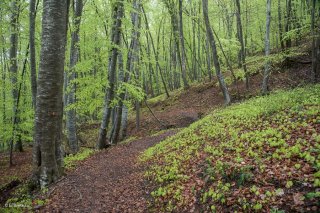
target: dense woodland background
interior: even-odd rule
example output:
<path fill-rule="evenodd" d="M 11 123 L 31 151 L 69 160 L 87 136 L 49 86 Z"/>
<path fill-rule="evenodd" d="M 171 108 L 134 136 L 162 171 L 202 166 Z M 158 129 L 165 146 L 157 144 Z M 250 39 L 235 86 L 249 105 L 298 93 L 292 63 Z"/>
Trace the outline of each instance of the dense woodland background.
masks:
<path fill-rule="evenodd" d="M 0 86 L 0 151 L 9 151 L 11 157 L 14 149 L 21 151 L 33 142 L 35 113 L 38 92 L 38 99 L 47 79 L 58 89 L 63 82 L 63 125 L 54 122 L 44 130 L 55 135 L 55 140 L 63 141 L 63 146 L 67 153 L 75 153 L 79 151 L 78 126 L 89 123 L 101 123 L 97 148 L 101 149 L 118 142 L 126 137 L 128 113 L 135 113 L 137 130 L 140 125 L 140 109 L 145 100 L 163 94 L 169 97 L 171 91 L 182 88 L 187 89 L 193 84 L 217 80 L 227 105 L 251 89 L 251 78 L 255 75 L 264 75 L 261 84 L 261 94 L 267 94 L 271 89 L 268 84 L 268 77 L 277 71 L 276 65 L 285 62 L 288 58 L 298 56 L 303 45 L 309 47 L 313 56 L 302 62 L 312 64 L 312 69 L 305 71 L 305 79 L 309 82 L 319 81 L 320 77 L 319 51 L 320 5 L 316 0 L 186 0 L 169 0 L 155 1 L 133 0 L 129 1 L 73 0 L 62 3 L 66 10 L 65 24 L 61 16 L 65 13 L 49 14 L 50 5 L 59 12 L 58 4 L 48 0 L 43 1 L 35 0 L 3 0 L 0 4 L 0 71 L 1 77 Z M 40 51 L 51 53 L 42 42 L 51 35 L 42 30 L 43 26 L 47 27 L 60 17 L 60 25 L 51 26 L 51 30 L 66 34 L 65 56 L 53 61 L 46 63 L 42 61 Z M 37 79 L 39 71 L 51 66 L 62 66 L 65 57 L 64 77 L 57 73 L 52 73 L 45 78 Z M 40 151 L 44 156 L 45 150 L 40 149 L 37 134 L 47 134 L 43 132 L 36 134 L 34 145 L 34 159 L 36 166 L 42 167 Z M 237 88 L 243 83 L 246 89 L 230 93 L 227 88 L 234 84 Z M 48 143 L 47 151 L 56 153 L 60 145 L 53 146 Z M 48 177 L 43 184 L 55 181 L 57 177 Z M 48 110 L 47 105 L 38 104 L 38 110 Z M 61 41 L 57 41 L 57 49 L 61 48 Z M 10 158 L 10 164 L 14 163 L 14 158 Z M 55 46 L 52 39 L 50 48 Z M 51 20 L 45 25 L 44 20 Z M 39 121 L 37 125 L 45 125 Z M 60 158 L 56 156 L 57 164 Z M 54 167 L 58 165 L 48 165 Z"/>

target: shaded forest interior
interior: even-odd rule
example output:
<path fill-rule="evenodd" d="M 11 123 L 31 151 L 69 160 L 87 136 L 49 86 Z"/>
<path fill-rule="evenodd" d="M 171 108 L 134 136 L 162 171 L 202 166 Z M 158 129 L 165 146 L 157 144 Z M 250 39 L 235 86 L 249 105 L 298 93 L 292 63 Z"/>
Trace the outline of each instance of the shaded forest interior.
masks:
<path fill-rule="evenodd" d="M 28 182 L 28 192 L 46 189 L 70 174 L 77 165 L 74 161 L 80 161 L 90 156 L 95 156 L 98 149 L 108 156 L 108 149 L 113 150 L 136 141 L 144 141 L 143 145 L 133 145 L 132 163 L 139 157 L 139 153 L 181 130 L 188 129 L 189 125 L 202 119 L 216 110 L 231 107 L 257 96 L 267 97 L 279 89 L 292 90 L 297 87 L 318 84 L 320 80 L 320 2 L 316 0 L 197 0 L 193 1 L 175 0 L 148 1 L 136 0 L 67 0 L 3 0 L 0 4 L 0 149 L 0 204 L 4 206 L 18 186 Z M 154 198 L 153 208 L 161 211 L 186 210 L 183 203 L 175 202 L 174 208 L 161 202 L 168 198 L 158 191 Z M 140 173 L 143 169 L 132 164 L 136 179 L 143 179 Z M 226 209 L 215 203 L 213 195 L 209 193 L 212 198 L 209 203 L 220 211 Z M 308 124 L 318 130 L 318 122 Z M 201 210 L 209 211 L 209 204 Z M 109 168 L 115 168 L 117 164 L 111 164 Z M 252 204 L 249 208 L 261 207 Z M 301 204 L 299 210 L 307 208 Z M 315 192 L 320 188 L 316 183 Z M 309 207 L 314 207 L 313 199 Z"/>

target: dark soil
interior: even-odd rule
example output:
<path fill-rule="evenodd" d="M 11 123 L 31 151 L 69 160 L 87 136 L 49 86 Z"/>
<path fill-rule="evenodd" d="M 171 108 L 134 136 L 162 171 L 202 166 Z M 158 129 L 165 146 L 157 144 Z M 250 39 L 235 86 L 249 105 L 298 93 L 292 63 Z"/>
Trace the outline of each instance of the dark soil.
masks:
<path fill-rule="evenodd" d="M 40 210 L 40 212 L 143 212 L 147 211 L 148 206 L 146 197 L 149 191 L 143 181 L 143 173 L 144 169 L 137 162 L 137 158 L 140 153 L 149 147 L 154 145 L 165 138 L 175 134 L 177 130 L 170 130 L 159 135 L 147 137 L 146 138 L 134 141 L 128 144 L 119 145 L 100 152 L 80 164 L 78 168 L 69 174 L 61 181 L 53 187 L 49 189 L 50 197 L 50 202 L 45 208 Z"/>

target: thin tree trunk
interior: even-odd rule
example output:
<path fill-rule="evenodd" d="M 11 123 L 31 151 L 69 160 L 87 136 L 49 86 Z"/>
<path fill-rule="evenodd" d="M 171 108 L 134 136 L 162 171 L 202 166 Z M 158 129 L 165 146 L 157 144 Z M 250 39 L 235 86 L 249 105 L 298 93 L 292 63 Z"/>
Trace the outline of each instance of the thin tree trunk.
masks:
<path fill-rule="evenodd" d="M 20 122 L 18 107 L 16 104 L 18 100 L 18 77 L 17 79 L 18 71 L 18 62 L 17 58 L 18 46 L 18 42 L 19 20 L 19 15 L 20 11 L 19 4 L 19 0 L 13 0 L 11 3 L 10 7 L 11 11 L 10 24 L 11 35 L 10 36 L 10 69 L 12 89 L 12 94 L 13 100 L 14 102 L 12 111 L 13 113 L 12 119 L 13 127 L 15 130 L 13 133 L 13 137 L 11 138 L 10 149 L 10 165 L 12 165 L 12 155 L 13 145 L 15 141 L 15 149 L 18 151 L 22 152 L 23 150 L 20 132 L 19 128 Z M 17 138 L 16 136 L 15 138 L 16 134 L 17 132 Z"/>
<path fill-rule="evenodd" d="M 208 0 L 202 0 L 203 6 L 203 14 L 207 32 L 208 39 L 210 43 L 212 51 L 214 63 L 215 68 L 217 77 L 219 82 L 220 87 L 224 97 L 226 106 L 227 105 L 230 104 L 231 100 L 229 94 L 226 84 L 224 80 L 223 74 L 221 73 L 219 60 L 218 57 L 216 45 L 214 37 L 210 24 L 208 13 Z"/>
<path fill-rule="evenodd" d="M 286 11 L 287 9 L 286 14 L 286 21 L 285 30 L 287 34 L 291 29 L 292 15 L 291 16 L 292 10 L 292 0 L 287 0 Z M 291 38 L 287 38 L 286 41 L 286 47 L 289 48 L 291 47 Z"/>
<path fill-rule="evenodd" d="M 243 31 L 242 27 L 241 14 L 240 0 L 236 0 L 237 12 L 237 22 L 239 34 L 239 38 L 238 36 L 241 45 L 240 56 L 241 62 L 241 66 L 243 69 L 245 74 L 246 84 L 246 89 L 249 89 L 249 76 L 247 71 L 246 60 L 245 48 L 243 36 Z"/>
<path fill-rule="evenodd" d="M 146 28 L 147 32 L 148 31 L 151 42 L 151 45 L 155 56 L 156 64 L 159 69 L 160 75 L 167 97 L 170 97 L 165 80 L 163 74 L 162 69 L 159 63 L 159 58 L 158 53 L 159 55 L 158 51 L 156 51 L 154 43 L 153 38 L 150 31 L 149 26 L 148 20 L 143 6 L 141 7 L 142 11 L 142 14 L 143 12 Z"/>
<path fill-rule="evenodd" d="M 133 28 L 131 37 L 131 41 L 127 59 L 126 70 L 129 72 L 126 72 L 123 78 L 124 79 L 119 79 L 124 82 L 122 83 L 126 83 L 129 81 L 130 77 L 130 72 L 132 72 L 134 66 L 134 62 L 138 60 L 139 55 L 138 55 L 140 31 L 141 24 L 141 20 L 140 16 L 141 8 L 140 0 L 134 0 L 133 3 L 133 11 L 131 15 L 132 19 Z M 120 135 L 121 125 L 123 112 L 123 108 L 124 104 L 123 104 L 127 92 L 125 91 L 124 91 L 120 93 L 120 100 L 118 108 L 116 126 L 115 125 L 115 130 L 113 138 L 113 142 L 116 143 L 119 141 Z M 120 83 L 120 87 L 122 86 Z"/>
<path fill-rule="evenodd" d="M 189 87 L 189 85 L 187 79 L 186 63 L 185 46 L 184 39 L 183 22 L 183 16 L 182 9 L 183 0 L 179 0 L 179 32 L 180 36 L 181 50 L 181 59 L 182 73 L 182 77 L 184 85 L 184 89 L 190 88 Z"/>
<path fill-rule="evenodd" d="M 311 76 L 309 76 L 312 82 L 315 82 L 315 76 L 318 64 L 317 63 L 317 53 L 316 40 L 317 34 L 315 28 L 315 14 L 316 0 L 312 0 L 311 17 L 311 25 L 312 43 L 312 67 Z"/>
<path fill-rule="evenodd" d="M 270 63 L 268 58 L 270 54 L 270 31 L 271 13 L 271 0 L 267 0 L 267 12 L 266 25 L 266 29 L 265 46 L 265 50 L 266 62 L 263 77 L 262 90 L 262 94 L 267 94 L 269 90 L 268 86 L 268 82 L 270 73 Z"/>
<path fill-rule="evenodd" d="M 83 7 L 83 0 L 74 0 L 74 14 L 73 21 L 74 27 L 73 25 L 73 30 L 71 37 L 70 58 L 69 75 L 67 75 L 67 85 L 70 89 L 67 95 L 67 101 L 66 105 L 67 107 L 75 103 L 75 99 L 76 85 L 73 81 L 76 79 L 75 67 L 79 59 L 80 50 L 79 49 L 79 40 L 80 42 L 79 36 L 81 20 L 82 13 Z M 75 153 L 79 151 L 79 147 L 77 134 L 76 121 L 76 109 L 68 109 L 66 115 L 66 123 L 68 143 L 71 153 Z"/>
<path fill-rule="evenodd" d="M 278 23 L 279 33 L 279 37 L 282 51 L 283 50 L 285 49 L 285 45 L 283 40 L 283 36 L 282 21 L 282 17 L 281 4 L 281 0 L 278 0 Z"/>
<path fill-rule="evenodd" d="M 39 2 L 39 0 L 30 0 L 29 9 L 29 36 L 30 54 L 29 58 L 30 62 L 30 79 L 31 85 L 32 101 L 34 109 L 36 108 L 36 102 L 37 84 L 37 80 L 36 61 L 36 56 L 35 37 L 35 33 L 36 27 L 35 25 L 37 9 Z"/>
<path fill-rule="evenodd" d="M 227 56 L 226 55 L 222 45 L 219 38 L 218 37 L 215 31 L 213 30 L 212 30 L 217 39 L 219 46 L 224 57 L 226 61 L 227 66 L 229 69 L 233 78 L 233 82 L 236 86 L 237 92 L 238 97 L 240 97 L 239 89 L 238 84 L 237 78 L 236 77 L 232 66 Z"/>
<path fill-rule="evenodd" d="M 112 31 L 111 40 L 113 46 L 110 54 L 109 65 L 109 88 L 107 89 L 107 93 L 105 97 L 105 103 L 103 117 L 99 133 L 99 138 L 97 144 L 97 148 L 100 149 L 106 148 L 107 144 L 106 145 L 107 131 L 110 121 L 111 113 L 112 107 L 111 109 L 111 104 L 114 98 L 115 92 L 116 69 L 118 54 L 118 46 L 120 45 L 121 35 L 122 18 L 124 14 L 124 9 L 123 0 L 119 0 L 121 1 L 116 2 L 113 10 L 114 16 L 113 14 L 114 24 Z"/>

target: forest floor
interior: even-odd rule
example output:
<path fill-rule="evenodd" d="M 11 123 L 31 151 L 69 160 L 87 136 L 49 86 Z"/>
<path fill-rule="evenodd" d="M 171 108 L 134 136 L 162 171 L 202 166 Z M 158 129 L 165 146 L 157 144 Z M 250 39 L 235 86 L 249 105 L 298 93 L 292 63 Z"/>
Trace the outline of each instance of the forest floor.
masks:
<path fill-rule="evenodd" d="M 50 201 L 48 205 L 39 212 L 145 212 L 147 207 L 147 201 L 148 191 L 147 186 L 143 180 L 144 169 L 137 161 L 139 155 L 143 151 L 170 136 L 175 134 L 178 130 L 170 130 L 160 134 L 118 145 L 106 150 L 101 151 L 79 164 L 77 169 L 71 172 L 57 184 L 51 188 L 49 197 Z"/>
<path fill-rule="evenodd" d="M 133 116 L 129 118 L 128 131 L 128 136 L 132 138 L 129 142 L 98 152 L 77 165 L 75 169 L 69 171 L 63 179 L 49 189 L 48 195 L 49 199 L 48 204 L 39 211 L 46 212 L 123 212 L 142 212 L 147 210 L 150 190 L 144 180 L 143 175 L 146 169 L 137 164 L 137 157 L 145 150 L 166 138 L 175 134 L 178 128 L 184 128 L 208 114 L 212 109 L 223 106 L 223 98 L 215 81 L 193 85 L 187 90 L 181 90 L 171 93 L 171 97 L 167 99 L 163 95 L 148 101 L 149 105 L 154 113 L 170 130 L 166 130 L 151 114 L 145 106 L 142 109 L 140 130 L 135 129 L 135 120 Z M 31 166 L 31 150 L 27 149 L 22 154 L 15 153 L 14 158 L 16 166 L 8 168 L 6 153 L 0 153 L 0 171 L 4 173 L 0 175 L 0 200 L 0 205 L 4 205 L 5 201 L 11 196 L 14 188 L 30 176 Z M 273 73 L 270 80 L 270 88 L 274 89 L 283 88 L 293 88 L 304 83 L 306 73 L 310 68 L 310 64 L 299 63 L 300 59 L 296 59 L 288 64 L 282 65 L 281 72 Z M 231 85 L 230 90 L 234 98 L 232 102 L 238 102 L 260 94 L 262 76 L 258 74 L 250 78 L 250 90 L 246 91 L 243 81 L 239 83 L 240 97 L 236 97 L 236 85 Z M 87 142 L 86 146 L 91 147 L 96 140 L 97 132 L 98 124 L 89 125 L 90 135 L 82 131 L 83 139 Z"/>

